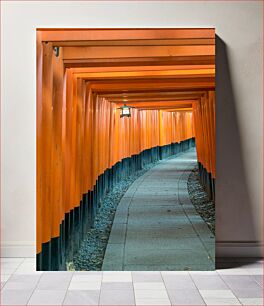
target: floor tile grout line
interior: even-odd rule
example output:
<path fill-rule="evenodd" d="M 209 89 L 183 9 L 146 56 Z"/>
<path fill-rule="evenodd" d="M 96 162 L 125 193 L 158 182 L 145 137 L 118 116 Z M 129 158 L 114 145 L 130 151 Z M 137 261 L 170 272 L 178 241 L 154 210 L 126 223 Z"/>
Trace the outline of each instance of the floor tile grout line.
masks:
<path fill-rule="evenodd" d="M 239 302 L 241 306 L 242 304 L 240 301 L 240 300 L 232 289 L 228 284 L 223 278 L 221 274 L 219 274 L 220 277 L 226 285 L 231 291 L 237 299 Z M 238 276 L 239 277 L 243 275 L 230 275 L 233 276 Z M 250 275 L 246 275 L 244 276 L 248 276 Z"/>
<path fill-rule="evenodd" d="M 98 305 L 100 305 L 101 295 L 102 287 L 101 285 L 99 296 Z M 117 272 L 121 273 L 124 271 L 109 271 L 112 272 Z M 131 274 L 131 281 L 133 284 L 132 277 L 132 272 L 130 272 Z M 135 296 L 134 291 L 133 289 L 134 299 L 135 301 Z M 107 305 L 108 306 L 116 306 L 114 305 L 109 305 L 111 304 Z M 123 282 L 123 283 L 127 283 L 128 282 Z M 122 281 L 120 282 L 122 283 Z M 118 288 L 117 290 L 119 290 Z"/>
<path fill-rule="evenodd" d="M 200 292 L 200 290 L 197 286 L 190 272 L 188 270 L 188 273 L 190 277 L 193 282 L 195 287 L 196 287 L 198 292 L 205 304 L 206 305 L 208 305 Z"/>
<path fill-rule="evenodd" d="M 132 285 L 133 291 L 134 301 L 135 305 L 137 305 L 136 300 L 135 290 L 133 276 L 132 270 L 131 272 Z"/>
<path fill-rule="evenodd" d="M 3 290 L 5 286 L 12 275 L 13 274 L 10 274 L 6 282 L 5 280 L 4 283 L 4 284 L 0 291 L 4 291 Z"/>
<path fill-rule="evenodd" d="M 250 279 L 251 277 L 253 281 L 264 291 L 263 284 L 261 285 L 254 277 L 254 275 L 250 275 Z M 262 282 L 263 280 L 263 275 L 259 275 L 262 276 Z"/>
<path fill-rule="evenodd" d="M 30 295 L 29 299 L 28 299 L 26 304 L 27 306 L 29 302 L 32 297 L 34 292 L 35 292 L 38 285 L 40 281 L 44 274 L 44 271 L 40 276 L 37 282 L 36 281 L 36 285 L 34 289 L 33 289 L 31 294 Z"/>
<path fill-rule="evenodd" d="M 101 284 L 99 292 L 98 302 L 97 305 L 100 305 L 101 294 L 102 288 L 103 276 L 104 272 L 102 270 Z"/>
<path fill-rule="evenodd" d="M 169 300 L 170 304 L 171 305 L 172 305 L 171 301 L 169 297 L 168 292 L 163 279 L 161 273 L 161 271 L 156 271 L 160 273 L 159 274 L 162 280 L 162 282 L 165 288 L 165 291 L 167 295 L 167 299 Z M 139 289 L 137 290 L 141 290 L 143 291 L 150 290 L 148 289 Z M 138 306 L 141 304 L 139 304 L 137 305 L 136 300 L 136 296 L 135 298 L 135 304 Z M 156 299 L 161 299 L 161 300 L 164 298 L 158 298 Z M 151 272 L 157 272 L 155 271 L 148 271 Z M 149 282 L 152 283 L 158 283 L 156 282 Z M 134 280 L 133 282 L 133 288 L 134 286 Z M 154 289 L 150 289 L 151 290 L 156 290 Z M 137 272 L 139 271 L 135 271 L 133 272 Z M 144 272 L 146 271 L 141 271 Z M 146 282 L 141 282 L 144 283 Z M 134 291 L 135 292 L 135 288 Z M 135 295 L 135 293 L 133 294 Z"/>
<path fill-rule="evenodd" d="M 23 261 L 19 263 L 20 264 L 16 267 L 18 268 L 14 268 L 16 269 L 11 273 L 11 276 L 16 273 L 16 271 L 20 268 L 23 263 L 24 265 L 24 263 L 26 259 L 25 256 L 23 260 Z"/>
<path fill-rule="evenodd" d="M 239 303 L 242 303 L 241 298 L 238 298 L 234 293 L 232 289 L 231 290 L 231 291 L 235 296 Z M 42 280 L 43 275 L 47 274 L 46 273 L 42 273 L 44 274 L 40 276 L 38 282 L 39 282 L 41 278 Z M 222 275 L 217 275 L 224 281 L 225 285 L 226 283 L 222 277 Z M 193 278 L 190 272 L 187 272 L 190 276 L 192 278 L 193 280 Z M 252 276 L 247 274 L 247 275 L 244 276 L 249 276 L 250 279 L 252 279 Z M 241 275 L 232 275 L 234 276 L 238 276 L 238 277 Z M 230 289 L 230 287 L 227 283 L 227 287 L 229 287 Z M 161 274 L 162 279 L 163 279 L 163 275 Z M 73 272 L 72 277 L 74 274 Z M 166 288 L 166 286 L 164 283 L 165 286 Z M 164 282 L 164 280 L 162 281 Z"/>
<path fill-rule="evenodd" d="M 63 301 L 62 299 L 62 304 L 60 305 L 64 305 L 65 300 L 68 292 L 69 290 L 70 285 L 74 274 L 75 274 L 75 272 L 71 272 L 71 277 L 66 290 L 64 296 Z"/>
<path fill-rule="evenodd" d="M 19 257 L 23 259 L 22 260 L 14 271 L 11 273 L 10 274 L 7 280 L 7 281 L 5 281 L 3 286 L 0 291 L 2 292 L 8 281 L 12 276 L 17 270 L 21 264 L 25 261 L 26 258 L 24 257 Z M 0 271 L 1 273 L 2 267 L 2 263 L 0 259 L 1 268 Z M 3 275 L 2 272 L 1 275 Z"/>
<path fill-rule="evenodd" d="M 168 292 L 168 289 L 164 280 L 162 272 L 164 271 L 160 271 L 160 274 L 164 284 L 167 294 L 169 300 L 171 305 L 173 305 L 172 302 L 172 301 Z"/>

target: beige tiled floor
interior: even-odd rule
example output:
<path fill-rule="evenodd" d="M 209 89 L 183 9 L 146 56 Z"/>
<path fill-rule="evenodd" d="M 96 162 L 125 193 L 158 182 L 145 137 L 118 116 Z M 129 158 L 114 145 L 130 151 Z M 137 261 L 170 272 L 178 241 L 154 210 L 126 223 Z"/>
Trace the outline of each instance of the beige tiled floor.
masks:
<path fill-rule="evenodd" d="M 232 258 L 233 263 L 228 264 L 237 268 L 221 269 L 214 271 L 200 271 L 130 272 L 35 272 L 35 258 L 1 258 L 1 305 L 248 305 L 263 305 L 263 262 L 259 260 L 249 263 L 245 259 L 236 261 Z"/>

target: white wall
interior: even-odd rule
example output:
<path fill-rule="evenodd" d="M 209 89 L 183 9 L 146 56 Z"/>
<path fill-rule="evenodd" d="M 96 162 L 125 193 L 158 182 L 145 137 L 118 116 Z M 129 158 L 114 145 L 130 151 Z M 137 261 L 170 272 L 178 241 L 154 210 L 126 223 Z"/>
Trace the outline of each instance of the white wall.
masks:
<path fill-rule="evenodd" d="M 217 65 L 218 76 L 217 93 L 217 225 L 218 255 L 259 255 L 262 238 L 262 87 L 262 3 L 255 1 L 238 2 L 226 1 L 182 1 L 166 1 L 92 2 L 16 1 L 6 1 L 2 3 L 2 64 L 2 88 L 1 92 L 2 102 L 1 122 L 2 144 L 1 176 L 2 182 L 2 256 L 33 256 L 35 249 L 36 147 L 36 55 L 35 48 L 37 27 L 84 27 L 88 28 L 129 27 L 215 27 L 217 34 L 227 45 L 228 67 L 224 50 L 221 45 Z M 230 68 L 231 83 L 226 75 Z"/>

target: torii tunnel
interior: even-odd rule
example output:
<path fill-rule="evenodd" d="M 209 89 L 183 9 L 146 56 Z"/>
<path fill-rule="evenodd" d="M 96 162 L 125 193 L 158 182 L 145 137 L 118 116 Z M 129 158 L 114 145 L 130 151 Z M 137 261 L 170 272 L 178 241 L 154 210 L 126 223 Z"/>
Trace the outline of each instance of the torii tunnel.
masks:
<path fill-rule="evenodd" d="M 37 270 L 66 270 L 66 263 L 71 260 L 78 250 L 86 234 L 92 227 L 103 198 L 119 182 L 151 163 L 159 161 L 196 147 L 200 179 L 210 199 L 214 199 L 215 173 L 215 30 L 211 28 L 193 29 L 37 29 L 37 252 Z M 124 105 L 128 106 L 132 116 L 120 116 L 120 110 Z"/>

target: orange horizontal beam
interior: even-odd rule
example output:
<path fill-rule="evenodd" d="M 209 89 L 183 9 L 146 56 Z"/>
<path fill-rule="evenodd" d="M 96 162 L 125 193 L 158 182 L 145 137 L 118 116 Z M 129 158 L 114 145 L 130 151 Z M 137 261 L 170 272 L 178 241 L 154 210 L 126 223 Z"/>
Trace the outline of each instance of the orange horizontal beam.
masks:
<path fill-rule="evenodd" d="M 64 60 L 75 59 L 89 59 L 94 58 L 98 59 L 103 58 L 126 58 L 149 57 L 162 57 L 175 56 L 173 57 L 188 56 L 192 57 L 195 56 L 211 56 L 215 55 L 215 45 L 202 45 L 200 46 L 140 46 L 127 46 L 115 47 L 111 46 L 107 47 L 63 47 L 63 56 Z"/>
<path fill-rule="evenodd" d="M 200 90 L 196 91 L 168 91 L 162 92 L 164 91 L 156 92 L 143 92 L 145 93 L 139 92 L 120 93 L 116 93 L 104 94 L 104 97 L 113 100 L 117 99 L 117 100 L 126 98 L 131 99 L 147 99 L 154 99 L 155 101 L 155 98 L 160 99 L 176 99 L 180 97 L 188 97 L 193 98 L 200 97 L 206 93 L 206 91 L 203 91 Z"/>
<path fill-rule="evenodd" d="M 127 46 L 125 45 L 134 46 L 151 46 L 170 45 L 174 46 L 181 45 L 215 45 L 215 38 L 194 38 L 196 39 L 190 38 L 184 38 L 182 39 L 138 39 L 116 40 L 95 40 L 97 41 L 91 40 L 81 41 L 77 40 L 67 41 L 53 41 L 54 46 L 68 47 L 77 46 L 110 46 L 108 45 L 115 46 Z"/>
<path fill-rule="evenodd" d="M 167 70 L 159 71 L 133 71 L 127 72 L 123 71 L 113 72 L 102 72 L 80 73 L 76 73 L 75 76 L 87 80 L 91 80 L 103 78 L 106 79 L 120 79 L 124 78 L 128 79 L 133 78 L 167 78 L 172 77 L 176 78 L 183 77 L 213 77 L 215 74 L 215 69 L 190 69 L 192 70 L 184 69 L 179 70 L 171 70 L 165 71 Z"/>
<path fill-rule="evenodd" d="M 158 101 L 156 102 L 160 102 L 163 101 L 164 103 L 169 102 L 173 102 L 189 100 L 196 100 L 200 98 L 199 96 L 180 97 L 174 98 L 148 98 L 150 99 L 142 98 L 136 98 L 130 99 L 130 98 L 110 99 L 102 95 L 99 95 L 105 98 L 110 102 L 115 103 L 121 103 L 119 104 L 126 103 L 138 103 L 143 102 L 148 103 Z"/>
<path fill-rule="evenodd" d="M 54 28 L 52 29 L 48 29 L 38 28 L 37 31 L 42 42 L 43 41 L 86 41 L 109 40 L 128 40 L 128 37 L 130 40 L 139 39 L 171 39 L 204 38 L 208 38 L 215 39 L 215 28 L 193 28 L 177 29 L 173 28 L 159 29 L 154 28 L 152 29 L 58 29 Z"/>
<path fill-rule="evenodd" d="M 185 107 L 187 108 L 182 107 L 184 108 L 167 107 L 156 107 L 158 108 L 153 107 L 147 108 L 141 107 L 136 109 L 140 110 L 138 111 L 142 110 L 140 111 L 147 110 L 159 110 L 171 112 L 177 112 L 175 111 L 180 112 L 178 111 L 185 112 L 192 112 L 193 109 L 191 108 Z"/>
<path fill-rule="evenodd" d="M 162 106 L 162 107 L 166 106 L 181 107 L 191 106 L 193 105 L 191 104 L 196 102 L 196 100 L 184 100 L 186 101 L 179 100 L 181 101 L 163 102 L 158 102 L 160 101 L 154 102 L 125 102 L 126 105 L 131 106 L 138 107 L 142 106 L 147 107 L 155 107 Z M 114 104 L 118 105 L 122 105 L 125 103 L 123 102 L 119 102 Z"/>
<path fill-rule="evenodd" d="M 193 108 L 171 108 L 166 111 L 168 111 L 172 112 L 176 111 L 179 112 L 177 111 L 186 112 L 192 112 L 193 110 Z"/>
<path fill-rule="evenodd" d="M 64 62 L 65 67 L 69 68 L 76 67 L 103 67 L 114 66 L 118 67 L 123 66 L 142 66 L 151 65 L 155 66 L 155 65 L 159 66 L 164 65 L 213 65 L 215 62 L 215 55 L 209 56 L 171 56 L 155 57 L 121 58 L 100 58 L 78 59 L 65 59 Z"/>
<path fill-rule="evenodd" d="M 215 69 L 215 65 L 169 65 L 171 66 L 165 65 L 158 65 L 156 66 L 125 66 L 115 67 L 117 66 L 110 67 L 112 66 L 106 67 L 87 67 L 67 68 L 70 69 L 73 73 L 73 74 L 77 73 L 81 73 L 102 72 L 112 72 L 112 71 L 116 72 L 121 71 L 119 72 L 127 71 L 125 72 L 132 71 L 149 71 L 147 70 L 154 71 L 162 71 L 166 70 L 167 71 L 172 70 L 176 70 L 189 69 L 187 70 L 196 69 Z"/>
<path fill-rule="evenodd" d="M 123 91 L 125 92 L 131 90 L 138 90 L 136 91 L 148 90 L 175 89 L 181 89 L 194 90 L 198 88 L 203 88 L 201 89 L 210 88 L 214 88 L 215 85 L 214 78 L 205 78 L 197 79 L 189 78 L 187 79 L 177 79 L 177 82 L 175 79 L 157 80 L 156 79 L 154 83 L 152 80 L 145 80 L 140 82 L 136 81 L 131 81 L 114 82 L 105 82 L 99 81 L 91 83 L 90 88 L 98 92 L 102 91 L 113 90 Z"/>

